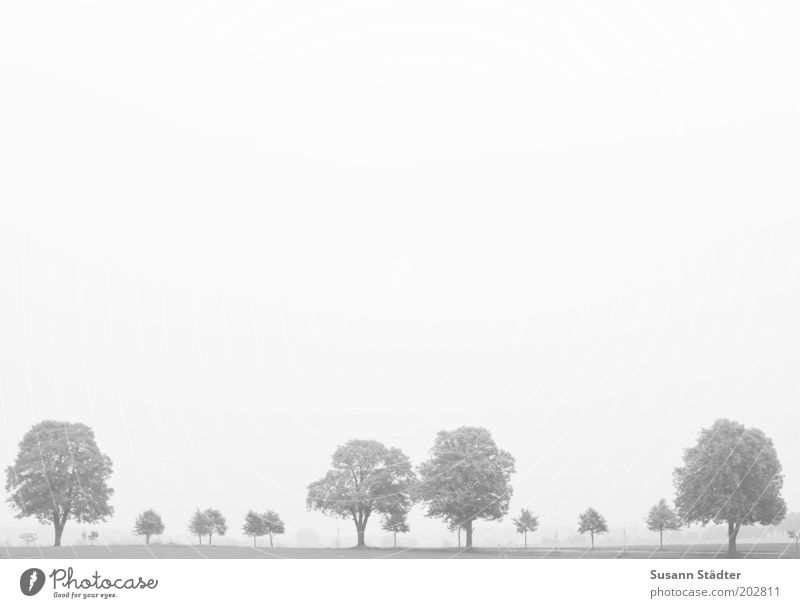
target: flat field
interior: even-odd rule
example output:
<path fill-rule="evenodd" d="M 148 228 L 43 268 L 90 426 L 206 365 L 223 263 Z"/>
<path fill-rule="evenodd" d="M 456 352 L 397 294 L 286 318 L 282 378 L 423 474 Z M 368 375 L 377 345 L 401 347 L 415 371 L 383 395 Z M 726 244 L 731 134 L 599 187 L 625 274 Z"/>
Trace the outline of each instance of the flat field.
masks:
<path fill-rule="evenodd" d="M 599 547 L 593 550 L 572 547 L 555 549 L 551 548 L 533 548 L 526 550 L 518 548 L 475 548 L 470 551 L 451 549 L 399 548 L 395 549 L 377 548 L 281 548 L 228 546 L 168 545 L 154 544 L 149 546 L 139 545 L 111 545 L 48 547 L 0 547 L 0 558 L 21 559 L 43 558 L 52 559 L 284 559 L 578 559 L 727 559 L 727 545 L 668 545 L 661 551 L 655 546 L 606 547 Z M 739 559 L 799 559 L 800 555 L 793 546 L 786 543 L 764 543 L 754 544 L 739 543 Z"/>

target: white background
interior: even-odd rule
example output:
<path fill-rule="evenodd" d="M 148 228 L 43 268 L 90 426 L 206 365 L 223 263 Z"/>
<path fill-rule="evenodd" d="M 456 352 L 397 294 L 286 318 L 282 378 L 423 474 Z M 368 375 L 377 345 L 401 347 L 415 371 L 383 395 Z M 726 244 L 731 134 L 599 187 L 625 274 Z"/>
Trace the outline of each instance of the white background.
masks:
<path fill-rule="evenodd" d="M 629 542 L 655 542 L 640 530 L 648 507 L 672 493 L 671 472 L 700 429 L 722 415 L 762 429 L 774 440 L 785 469 L 789 509 L 800 510 L 799 410 L 797 403 L 800 199 L 797 58 L 800 54 L 796 3 L 711 2 L 317 1 L 33 1 L 1 3 L 0 29 L 0 465 L 8 466 L 25 431 L 44 418 L 87 422 L 114 463 L 115 517 L 98 529 L 107 542 L 127 542 L 136 512 L 155 507 L 166 519 L 166 540 L 187 541 L 186 524 L 194 508 L 216 507 L 229 517 L 231 542 L 245 542 L 239 531 L 246 509 L 277 509 L 287 523 L 286 545 L 351 541 L 351 526 L 304 510 L 305 485 L 323 475 L 335 446 L 351 438 L 373 438 L 403 449 L 417 463 L 424 459 L 437 431 L 464 425 L 484 425 L 517 460 L 512 511 L 529 506 L 541 519 L 543 537 L 574 534 L 576 515 L 591 504 L 605 515 L 616 539 L 625 528 Z M 442 524 L 414 512 L 408 542 L 455 543 Z M 16 542 L 19 531 L 35 528 L 46 543 L 51 533 L 0 505 L 0 540 Z M 489 546 L 521 541 L 507 521 L 477 526 L 475 542 Z M 65 540 L 73 543 L 82 528 L 68 524 Z M 368 542 L 384 542 L 371 521 Z"/>

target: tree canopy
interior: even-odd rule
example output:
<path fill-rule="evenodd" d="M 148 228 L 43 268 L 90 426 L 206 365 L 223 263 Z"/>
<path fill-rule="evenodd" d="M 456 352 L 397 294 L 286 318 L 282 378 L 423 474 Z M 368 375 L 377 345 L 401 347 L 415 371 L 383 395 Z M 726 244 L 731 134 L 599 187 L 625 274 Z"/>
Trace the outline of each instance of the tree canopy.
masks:
<path fill-rule="evenodd" d="M 736 538 L 742 525 L 773 525 L 780 522 L 786 514 L 786 505 L 781 495 L 783 481 L 782 468 L 772 441 L 759 429 L 746 427 L 740 423 L 725 419 L 717 419 L 710 428 L 702 429 L 695 445 L 686 449 L 683 456 L 684 466 L 675 469 L 676 507 L 678 514 L 685 522 L 705 525 L 711 522 L 728 525 L 729 553 L 736 553 Z"/>
<path fill-rule="evenodd" d="M 681 528 L 681 523 L 677 515 L 674 511 L 667 503 L 666 499 L 662 498 L 658 503 L 651 508 L 645 520 L 648 530 L 659 533 L 660 544 L 660 548 L 663 549 L 663 532 L 666 530 L 677 530 Z"/>
<path fill-rule="evenodd" d="M 326 475 L 308 486 L 307 507 L 312 510 L 318 510 L 330 516 L 353 520 L 357 534 L 357 546 L 365 547 L 365 530 L 371 513 L 388 513 L 409 508 L 411 503 L 409 493 L 411 485 L 415 478 L 411 464 L 407 456 L 397 448 L 388 448 L 379 442 L 371 440 L 351 440 L 337 448 L 332 457 L 331 468 Z"/>
<path fill-rule="evenodd" d="M 523 508 L 517 518 L 513 518 L 512 521 L 515 527 L 516 531 L 524 536 L 524 540 L 525 548 L 527 548 L 527 533 L 536 531 L 539 525 L 538 518 L 532 514 L 530 510 Z"/>
<path fill-rule="evenodd" d="M 202 537 L 211 533 L 213 529 L 212 525 L 209 519 L 198 509 L 191 517 L 188 528 L 191 534 L 198 537 L 200 545 L 202 543 Z"/>
<path fill-rule="evenodd" d="M 138 536 L 145 536 L 146 544 L 150 545 L 150 536 L 157 536 L 163 534 L 165 528 L 161 516 L 152 509 L 148 509 L 137 516 L 134 530 L 134 534 Z"/>
<path fill-rule="evenodd" d="M 403 510 L 396 510 L 383 515 L 381 526 L 382 530 L 393 533 L 394 542 L 394 546 L 397 546 L 396 538 L 398 533 L 406 533 L 410 531 L 410 528 L 407 522 L 407 518 L 408 512 Z"/>
<path fill-rule="evenodd" d="M 590 507 L 583 513 L 579 515 L 578 526 L 578 531 L 581 535 L 589 531 L 591 540 L 591 547 L 594 548 L 594 541 L 595 535 L 599 535 L 608 532 L 608 527 L 605 518 L 596 510 Z"/>
<path fill-rule="evenodd" d="M 7 502 L 17 511 L 16 517 L 21 518 L 33 516 L 42 524 L 53 524 L 55 531 L 54 546 L 60 546 L 64 527 L 69 519 L 82 523 L 94 523 L 103 521 L 114 513 L 109 501 L 114 491 L 106 484 L 112 472 L 112 462 L 97 446 L 93 430 L 84 424 L 46 420 L 35 425 L 25 434 L 19 445 L 19 451 L 14 464 L 6 469 L 6 490 L 10 493 Z"/>
<path fill-rule="evenodd" d="M 438 433 L 428 460 L 420 465 L 418 470 L 420 479 L 415 496 L 425 504 L 427 516 L 441 518 L 450 526 L 464 529 L 466 533 L 466 548 L 472 548 L 473 522 L 478 519 L 491 521 L 500 519 L 507 514 L 513 490 L 509 478 L 514 471 L 514 458 L 506 451 L 499 449 L 488 430 L 477 427 L 461 427 L 452 431 L 442 431 Z"/>

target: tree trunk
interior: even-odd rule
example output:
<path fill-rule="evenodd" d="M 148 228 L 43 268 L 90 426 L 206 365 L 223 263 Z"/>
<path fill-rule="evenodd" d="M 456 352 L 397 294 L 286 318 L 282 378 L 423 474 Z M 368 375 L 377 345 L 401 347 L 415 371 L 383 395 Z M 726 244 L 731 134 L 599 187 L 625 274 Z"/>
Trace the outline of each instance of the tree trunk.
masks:
<path fill-rule="evenodd" d="M 202 535 L 199 534 L 198 537 L 200 546 L 201 544 L 202 546 Z"/>
<path fill-rule="evenodd" d="M 524 546 L 526 550 L 527 548 L 527 531 L 525 531 L 524 534 Z"/>
<path fill-rule="evenodd" d="M 211 546 L 212 542 L 212 533 L 209 533 L 209 546 Z"/>
<path fill-rule="evenodd" d="M 270 544 L 270 548 L 273 548 L 273 536 L 271 533 L 269 536 Z"/>
<path fill-rule="evenodd" d="M 61 547 L 61 542 L 64 526 L 60 524 L 57 520 L 55 523 L 55 530 L 54 547 Z"/>
<path fill-rule="evenodd" d="M 357 547 L 365 547 L 365 526 L 361 525 L 362 526 L 357 526 Z"/>
<path fill-rule="evenodd" d="M 728 521 L 728 555 L 736 555 L 736 539 L 739 531 L 740 525 L 732 521 Z"/>
<path fill-rule="evenodd" d="M 457 530 L 458 542 L 458 547 L 460 550 L 461 546 L 461 527 L 459 526 Z"/>
<path fill-rule="evenodd" d="M 660 535 L 660 546 L 659 550 L 663 550 L 663 529 L 659 529 Z"/>
<path fill-rule="evenodd" d="M 146 545 L 149 545 L 150 543 L 150 535 L 148 534 L 146 534 Z"/>
<path fill-rule="evenodd" d="M 591 543 L 591 549 L 594 549 L 594 531 L 590 531 Z"/>
<path fill-rule="evenodd" d="M 473 531 L 472 520 L 467 520 L 464 525 L 465 531 L 466 532 L 465 547 L 467 550 L 472 549 L 473 545 Z"/>
<path fill-rule="evenodd" d="M 253 534 L 253 538 L 254 548 L 256 547 L 256 536 L 257 535 Z"/>

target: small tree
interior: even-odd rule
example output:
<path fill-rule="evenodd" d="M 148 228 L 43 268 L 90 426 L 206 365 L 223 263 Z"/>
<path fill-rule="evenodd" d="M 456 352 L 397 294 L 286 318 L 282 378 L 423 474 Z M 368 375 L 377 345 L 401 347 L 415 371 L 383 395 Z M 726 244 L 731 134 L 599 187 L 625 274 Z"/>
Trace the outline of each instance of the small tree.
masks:
<path fill-rule="evenodd" d="M 137 518 L 135 524 L 134 534 L 138 536 L 144 536 L 148 546 L 150 543 L 150 537 L 163 534 L 165 529 L 161 516 L 152 509 L 150 509 L 141 513 Z"/>
<path fill-rule="evenodd" d="M 247 536 L 252 536 L 254 547 L 257 547 L 256 539 L 260 536 L 264 536 L 266 533 L 266 525 L 262 515 L 261 515 L 251 510 L 246 515 L 243 531 Z"/>
<path fill-rule="evenodd" d="M 660 539 L 659 550 L 663 550 L 663 534 L 664 530 L 672 531 L 680 529 L 680 521 L 673 509 L 667 504 L 666 500 L 662 498 L 658 503 L 651 508 L 645 520 L 649 531 L 658 532 Z"/>
<path fill-rule="evenodd" d="M 609 532 L 605 518 L 595 509 L 590 507 L 583 513 L 579 516 L 578 525 L 578 531 L 581 535 L 589 531 L 591 540 L 591 548 L 594 549 L 594 539 L 596 534 L 598 535 Z"/>
<path fill-rule="evenodd" d="M 203 515 L 209 523 L 208 529 L 209 541 L 210 546 L 212 543 L 212 537 L 215 532 L 220 536 L 224 536 L 227 531 L 227 525 L 225 517 L 217 510 L 209 508 L 204 511 Z"/>
<path fill-rule="evenodd" d="M 369 440 L 351 440 L 336 449 L 331 460 L 331 467 L 325 476 L 308 486 L 307 509 L 318 510 L 327 515 L 353 520 L 357 534 L 357 547 L 365 547 L 365 530 L 370 516 L 374 513 L 389 513 L 394 510 L 407 508 L 410 503 L 409 491 L 415 477 L 408 457 L 396 448 L 388 448 L 380 442 Z"/>
<path fill-rule="evenodd" d="M 24 542 L 26 546 L 28 546 L 37 541 L 38 537 L 36 533 L 26 532 L 19 535 L 20 539 Z"/>
<path fill-rule="evenodd" d="M 790 531 L 795 531 L 800 530 L 800 512 L 790 512 L 780 521 L 775 521 L 771 527 L 772 530 L 778 534 L 778 536 L 783 536 Z"/>
<path fill-rule="evenodd" d="M 89 542 L 93 545 L 96 539 L 99 538 L 99 534 L 96 530 L 92 530 L 89 534 L 88 536 Z"/>
<path fill-rule="evenodd" d="M 532 513 L 527 509 L 523 508 L 518 518 L 512 518 L 512 521 L 515 526 L 517 532 L 524 535 L 524 545 L 527 550 L 527 532 L 535 532 L 538 528 L 539 523 L 537 517 L 532 515 Z"/>
<path fill-rule="evenodd" d="M 796 552 L 800 552 L 800 530 L 792 531 L 786 531 L 789 538 L 794 540 L 795 544 Z"/>
<path fill-rule="evenodd" d="M 397 548 L 397 533 L 408 533 L 410 528 L 407 522 L 407 511 L 398 510 L 384 515 L 382 519 L 382 530 L 393 533 L 393 537 L 394 547 Z"/>
<path fill-rule="evenodd" d="M 276 511 L 268 510 L 261 516 L 265 524 L 265 532 L 268 536 L 270 541 L 270 547 L 273 548 L 273 540 L 276 535 L 281 535 L 285 533 L 285 525 Z"/>
<path fill-rule="evenodd" d="M 741 526 L 757 524 L 772 525 L 783 520 L 786 514 L 786 503 L 780 495 L 783 483 L 782 468 L 772 441 L 760 430 L 726 419 L 717 419 L 710 428 L 701 430 L 697 443 L 684 451 L 684 465 L 674 470 L 677 513 L 684 522 L 727 524 L 730 556 L 736 554 L 736 539 Z"/>
<path fill-rule="evenodd" d="M 488 430 L 478 427 L 461 427 L 451 431 L 441 431 L 437 435 L 428 460 L 418 467 L 420 481 L 417 487 L 417 498 L 426 505 L 426 516 L 442 518 L 448 526 L 456 524 L 465 530 L 465 545 L 468 550 L 473 547 L 473 525 L 476 520 L 497 521 L 507 514 L 513 489 L 509 479 L 514 472 L 514 458 L 506 451 L 499 449 Z"/>
<path fill-rule="evenodd" d="M 189 524 L 189 530 L 192 535 L 197 536 L 201 545 L 202 545 L 202 537 L 211 533 L 212 529 L 212 525 L 202 512 L 198 508 L 191 518 Z"/>
<path fill-rule="evenodd" d="M 457 545 L 460 550 L 461 547 L 461 533 L 463 526 L 458 522 L 453 519 L 449 518 L 445 520 L 448 531 L 452 532 L 456 532 L 457 536 Z"/>

